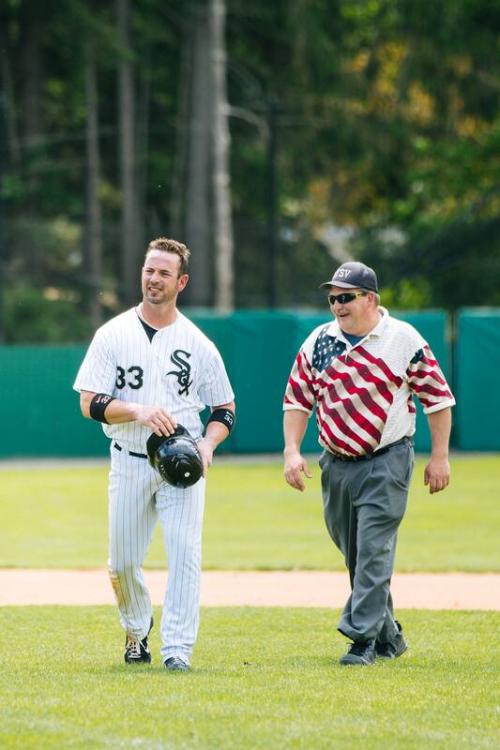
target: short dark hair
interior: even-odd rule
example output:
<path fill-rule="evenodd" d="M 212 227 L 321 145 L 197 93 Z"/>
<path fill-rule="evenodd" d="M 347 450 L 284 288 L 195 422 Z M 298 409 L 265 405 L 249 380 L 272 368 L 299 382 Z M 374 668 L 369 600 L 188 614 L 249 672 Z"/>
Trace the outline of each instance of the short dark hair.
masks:
<path fill-rule="evenodd" d="M 180 259 L 179 275 L 187 273 L 188 265 L 189 263 L 190 251 L 186 245 L 176 240 L 169 238 L 161 237 L 153 240 L 149 243 L 145 256 L 145 259 L 149 252 L 156 250 L 164 252 L 176 254 Z"/>

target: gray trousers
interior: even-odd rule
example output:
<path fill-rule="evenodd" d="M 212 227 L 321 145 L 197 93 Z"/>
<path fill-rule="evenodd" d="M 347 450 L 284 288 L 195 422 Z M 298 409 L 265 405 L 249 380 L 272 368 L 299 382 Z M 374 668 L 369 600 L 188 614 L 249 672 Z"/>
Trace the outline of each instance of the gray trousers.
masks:
<path fill-rule="evenodd" d="M 353 640 L 377 639 L 384 642 L 391 642 L 398 631 L 394 616 L 390 585 L 393 570 L 398 528 L 406 509 L 408 493 L 414 462 L 414 450 L 411 440 L 393 446 L 388 452 L 368 460 L 356 462 L 340 462 L 325 450 L 320 459 L 322 490 L 325 522 L 330 536 L 343 555 L 348 569 L 352 591 L 342 613 L 338 630 Z"/>

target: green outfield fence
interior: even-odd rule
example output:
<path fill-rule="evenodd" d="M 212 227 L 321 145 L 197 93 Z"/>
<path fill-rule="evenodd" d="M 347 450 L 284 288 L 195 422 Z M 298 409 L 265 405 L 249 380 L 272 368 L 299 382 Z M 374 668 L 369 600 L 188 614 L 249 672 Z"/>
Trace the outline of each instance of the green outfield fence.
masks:
<path fill-rule="evenodd" d="M 282 448 L 282 398 L 289 370 L 300 344 L 314 327 L 330 319 L 320 313 L 299 313 L 295 311 L 238 311 L 228 316 L 209 312 L 188 312 L 188 316 L 215 342 L 222 354 L 236 394 L 237 404 L 237 423 L 234 432 L 221 448 L 221 452 L 244 453 L 280 452 Z M 69 457 L 104 456 L 108 449 L 108 442 L 98 424 L 81 418 L 77 393 L 72 391 L 72 384 L 85 350 L 85 345 L 67 346 L 0 346 L 0 369 L 1 409 L 3 428 L 0 432 L 0 458 L 29 457 Z M 445 312 L 439 310 L 398 313 L 393 315 L 414 325 L 427 340 L 439 360 L 456 396 L 452 442 L 454 449 L 474 451 L 500 451 L 500 400 L 496 383 L 500 369 L 500 309 L 463 309 L 452 322 Z M 430 439 L 426 420 L 419 407 L 417 418 L 416 449 L 420 452 L 429 451 Z M 312 417 L 304 445 L 305 452 L 318 452 L 315 423 Z"/>

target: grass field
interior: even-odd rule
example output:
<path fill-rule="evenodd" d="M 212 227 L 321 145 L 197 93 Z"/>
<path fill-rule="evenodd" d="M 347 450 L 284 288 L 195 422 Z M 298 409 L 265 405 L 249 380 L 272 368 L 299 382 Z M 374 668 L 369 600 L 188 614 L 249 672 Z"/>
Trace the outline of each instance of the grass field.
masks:
<path fill-rule="evenodd" d="M 153 666 L 127 666 L 122 663 L 123 637 L 113 608 L 4 608 L 0 613 L 0 631 L 8 636 L 3 651 L 0 678 L 0 746 L 8 750 L 115 749 L 166 750 L 198 748 L 218 750 L 273 749 L 277 748 L 391 750 L 496 748 L 500 746 L 498 692 L 498 645 L 491 636 L 500 627 L 500 613 L 421 612 L 409 611 L 401 613 L 410 641 L 410 651 L 394 662 L 379 662 L 371 668 L 346 668 L 336 664 L 346 645 L 334 628 L 338 613 L 324 610 L 212 609 L 203 611 L 200 637 L 190 674 L 169 674 L 160 666 L 157 628 L 151 634 Z"/>
<path fill-rule="evenodd" d="M 496 749 L 500 745 L 498 680 L 500 612 L 399 611 L 411 648 L 401 659 L 361 669 L 340 667 L 337 663 L 347 644 L 335 629 L 339 612 L 320 609 L 239 608 L 205 609 L 191 674 L 168 674 L 160 663 L 158 626 L 151 633 L 153 666 L 128 667 L 122 663 L 123 634 L 113 607 L 5 607 L 0 610 L 0 625 L 4 644 L 0 677 L 0 748 L 7 750 L 236 750 L 327 749 L 352 750 Z M 205 524 L 204 554 L 205 568 L 268 569 L 291 568 L 343 569 L 343 560 L 328 539 L 322 520 L 318 467 L 304 495 L 294 492 L 283 483 L 281 463 L 241 464 L 220 461 L 211 469 Z M 107 555 L 106 467 L 45 467 L 1 468 L 0 566 L 104 567 Z M 445 492 L 430 497 L 422 484 L 423 460 L 416 467 L 408 512 L 401 529 L 397 570 L 440 570 L 491 571 L 499 569 L 498 544 L 500 457 L 454 457 L 452 486 Z M 164 553 L 157 533 L 148 558 L 148 567 L 165 567 Z"/>
<path fill-rule="evenodd" d="M 219 461 L 210 469 L 204 536 L 204 568 L 209 569 L 344 569 L 343 559 L 328 539 L 323 523 L 319 483 L 319 468 L 312 462 L 313 477 L 303 494 L 293 491 L 283 482 L 281 462 L 253 464 Z M 95 467 L 2 469 L 0 487 L 2 522 L 0 530 L 0 566 L 31 567 L 104 567 L 107 556 L 107 466 Z M 500 571 L 500 556 L 498 552 L 500 456 L 457 456 L 452 458 L 452 485 L 444 492 L 430 496 L 422 481 L 424 462 L 420 458 L 415 469 L 407 514 L 401 527 L 396 566 L 397 571 Z M 146 562 L 147 568 L 165 567 L 165 559 L 158 529 Z"/>

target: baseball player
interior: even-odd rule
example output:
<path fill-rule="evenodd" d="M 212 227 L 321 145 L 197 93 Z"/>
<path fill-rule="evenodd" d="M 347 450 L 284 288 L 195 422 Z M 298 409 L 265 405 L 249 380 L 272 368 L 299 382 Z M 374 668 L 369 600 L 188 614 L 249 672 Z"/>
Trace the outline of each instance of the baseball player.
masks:
<path fill-rule="evenodd" d="M 97 330 L 76 377 L 74 389 L 80 393 L 80 405 L 83 416 L 101 422 L 105 433 L 110 439 L 111 469 L 109 477 L 109 573 L 119 609 L 121 625 L 126 632 L 124 660 L 129 664 L 152 661 L 147 636 L 153 624 L 151 601 L 141 568 L 157 521 L 161 523 L 168 560 L 169 575 L 161 622 L 161 656 L 168 671 L 188 671 L 199 624 L 199 597 L 201 566 L 201 540 L 205 493 L 205 477 L 215 449 L 230 433 L 234 420 L 234 396 L 221 356 L 213 343 L 177 309 L 177 298 L 188 283 L 187 269 L 190 252 L 185 245 L 172 239 L 160 238 L 149 243 L 142 271 L 142 302 L 112 319 Z M 180 488 L 167 484 L 147 460 L 147 440 L 153 432 L 159 437 L 172 435 L 179 423 L 196 439 L 203 463 L 203 475 L 192 487 Z M 204 434 L 200 413 L 207 405 L 212 410 Z"/>
<path fill-rule="evenodd" d="M 424 474 L 424 481 L 432 493 L 445 489 L 449 482 L 448 448 L 451 425 L 451 409 L 455 401 L 442 372 L 427 343 L 414 327 L 391 317 L 380 305 L 376 272 L 360 262 L 343 263 L 325 285 L 334 321 L 316 328 L 303 343 L 290 374 L 284 400 L 285 479 L 294 489 L 304 490 L 304 476 L 310 478 L 309 468 L 300 451 L 309 416 L 315 407 L 320 443 L 324 450 L 320 460 L 324 516 L 330 536 L 344 556 L 350 578 L 351 592 L 340 619 L 338 629 L 352 641 L 348 651 L 340 660 L 341 665 L 371 665 L 376 657 L 393 658 L 400 656 L 408 648 L 401 626 L 395 619 L 390 590 L 398 527 L 404 515 L 414 460 L 412 439 L 415 429 L 415 407 L 412 395 L 417 396 L 428 418 L 433 450 Z"/>

